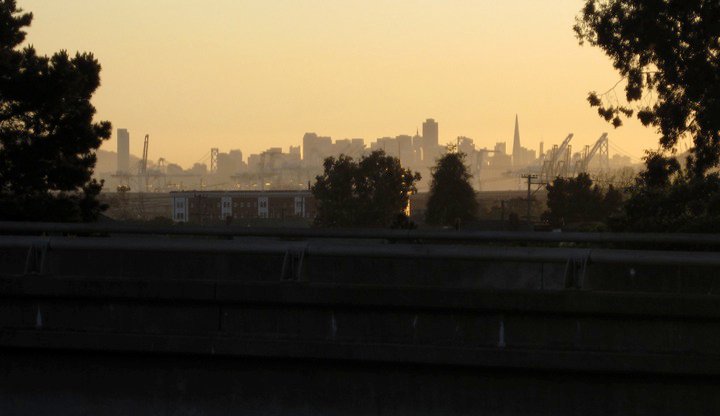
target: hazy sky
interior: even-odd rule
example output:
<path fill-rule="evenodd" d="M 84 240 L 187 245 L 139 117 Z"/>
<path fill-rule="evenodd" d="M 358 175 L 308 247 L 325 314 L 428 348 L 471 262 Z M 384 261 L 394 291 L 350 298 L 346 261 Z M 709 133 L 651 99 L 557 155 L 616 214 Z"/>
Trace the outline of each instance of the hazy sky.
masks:
<path fill-rule="evenodd" d="M 626 152 L 638 159 L 644 149 L 657 147 L 657 135 L 634 120 L 617 131 L 600 119 L 585 99 L 589 90 L 607 90 L 620 79 L 600 50 L 578 44 L 571 29 L 582 0 L 386 0 L 18 0 L 19 6 L 36 15 L 27 40 L 44 54 L 62 49 L 94 52 L 102 65 L 102 85 L 94 99 L 99 119 L 111 120 L 114 129 L 127 127 L 131 133 L 131 153 L 141 154 L 143 134 L 151 134 L 150 159 L 164 158 L 187 166 L 202 159 L 213 146 L 225 151 L 239 147 L 246 155 L 274 146 L 298 145 L 306 130 L 337 138 L 364 137 L 367 143 L 379 137 L 414 133 L 426 117 L 439 121 L 441 143 L 452 142 L 459 135 L 471 136 L 479 145 L 491 147 L 498 141 L 507 141 L 510 151 L 515 113 L 519 114 L 523 146 L 536 149 L 542 139 L 547 147 L 574 132 L 574 150 L 593 143 L 604 130 L 610 132 L 611 152 Z M 115 151 L 114 137 L 102 147 Z"/>

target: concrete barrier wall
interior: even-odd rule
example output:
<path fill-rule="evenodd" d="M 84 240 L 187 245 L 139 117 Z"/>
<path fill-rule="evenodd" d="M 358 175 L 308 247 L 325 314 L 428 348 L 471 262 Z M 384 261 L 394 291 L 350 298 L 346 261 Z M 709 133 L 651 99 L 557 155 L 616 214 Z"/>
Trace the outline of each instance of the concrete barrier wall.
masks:
<path fill-rule="evenodd" d="M 567 250 L 567 261 L 515 261 L 486 259 L 478 260 L 434 258 L 393 258 L 368 256 L 348 257 L 339 256 L 303 255 L 300 261 L 296 243 L 288 242 L 288 259 L 284 253 L 264 253 L 183 252 L 119 249 L 115 250 L 103 249 L 84 250 L 52 248 L 43 253 L 42 266 L 28 268 L 28 249 L 0 248 L 0 272 L 7 275 L 20 275 L 27 272 L 54 276 L 78 276 L 158 280 L 228 280 L 246 282 L 276 282 L 286 279 L 339 284 L 365 284 L 395 286 L 421 286 L 479 288 L 503 290 L 581 290 L 598 291 L 715 294 L 720 290 L 715 274 L 718 267 L 686 265 L 652 266 L 628 259 L 624 264 L 603 264 L 585 263 L 573 257 L 577 251 Z M 399 247 L 395 245 L 376 244 L 380 247 Z M 177 243 L 179 239 L 167 239 Z"/>
<path fill-rule="evenodd" d="M 171 250 L 51 250 L 47 252 L 5 248 L 0 249 L 0 414 L 114 414 L 165 415 L 170 414 L 415 415 L 714 414 L 720 412 L 720 312 L 713 267 L 624 264 L 584 264 L 576 262 L 514 261 L 297 255 L 295 248 L 287 254 L 178 253 Z"/>
<path fill-rule="evenodd" d="M 107 351 L 181 353 L 192 354 L 404 362 L 483 367 L 487 366 L 580 371 L 653 372 L 677 374 L 720 374 L 720 305 L 713 296 L 671 297 L 656 294 L 636 295 L 574 291 L 553 292 L 535 291 L 500 292 L 475 289 L 401 288 L 293 283 L 252 284 L 237 282 L 161 281 L 44 277 L 0 278 L 0 347 L 72 349 Z"/>

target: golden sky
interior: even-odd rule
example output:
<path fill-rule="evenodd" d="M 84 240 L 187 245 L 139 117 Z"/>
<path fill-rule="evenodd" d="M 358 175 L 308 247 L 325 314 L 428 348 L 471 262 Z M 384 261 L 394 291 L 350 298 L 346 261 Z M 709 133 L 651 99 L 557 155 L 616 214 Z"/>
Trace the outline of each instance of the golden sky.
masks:
<path fill-rule="evenodd" d="M 270 147 L 299 145 L 304 132 L 312 131 L 335 138 L 362 137 L 368 143 L 378 137 L 414 133 L 426 117 L 439 121 L 441 143 L 453 142 L 458 135 L 473 137 L 478 145 L 492 147 L 496 141 L 506 141 L 511 148 L 515 113 L 519 115 L 523 146 L 535 149 L 543 139 L 546 149 L 573 131 L 575 150 L 592 143 L 605 131 L 610 133 L 611 153 L 628 153 L 638 160 L 644 148 L 657 148 L 657 135 L 634 120 L 616 130 L 601 120 L 585 100 L 589 90 L 605 91 L 620 79 L 608 60 L 597 48 L 579 46 L 572 31 L 573 19 L 582 6 L 582 0 L 172 0 L 18 0 L 19 6 L 36 15 L 27 40 L 44 54 L 60 50 L 93 52 L 102 64 L 102 84 L 93 101 L 98 110 L 98 119 L 111 120 L 114 129 L 127 128 L 131 133 L 131 153 L 142 154 L 142 136 L 151 134 L 150 159 L 164 158 L 187 166 L 202 159 L 213 146 L 223 151 L 239 148 L 247 155 Z M 102 147 L 115 151 L 114 137 Z"/>

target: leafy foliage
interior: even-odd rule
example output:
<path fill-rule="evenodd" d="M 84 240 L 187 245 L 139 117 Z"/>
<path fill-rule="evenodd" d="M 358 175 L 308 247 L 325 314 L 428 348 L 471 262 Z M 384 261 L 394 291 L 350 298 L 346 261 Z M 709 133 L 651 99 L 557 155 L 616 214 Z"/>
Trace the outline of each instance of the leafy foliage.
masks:
<path fill-rule="evenodd" d="M 93 123 L 95 109 L 89 101 L 100 84 L 100 66 L 91 53 L 79 53 L 71 57 L 63 50 L 49 57 L 38 55 L 33 47 L 19 48 L 26 35 L 22 28 L 29 26 L 33 16 L 17 8 L 15 0 L 0 0 L 0 161 L 0 218 L 15 220 L 87 221 L 95 219 L 105 207 L 95 200 L 103 184 L 90 179 L 97 159 L 94 152 L 111 133 L 110 122 Z"/>
<path fill-rule="evenodd" d="M 605 191 L 593 183 L 588 173 L 582 173 L 574 178 L 558 178 L 548 185 L 547 204 L 549 209 L 542 218 L 553 226 L 559 227 L 573 223 L 604 222 L 611 214 L 618 213 L 622 203 L 622 193 L 611 185 Z"/>
<path fill-rule="evenodd" d="M 622 117 L 631 117 L 634 113 L 644 125 L 655 127 L 661 135 L 660 144 L 665 151 L 674 149 L 679 140 L 686 135 L 692 136 L 694 143 L 688 162 L 689 175 L 701 177 L 720 161 L 720 23 L 720 2 L 712 0 L 587 0 L 574 28 L 579 39 L 602 49 L 611 59 L 614 66 L 627 82 L 625 96 L 627 102 L 637 104 L 637 112 L 616 102 L 603 102 L 614 89 L 605 94 L 590 93 L 588 100 L 591 106 L 598 107 L 599 115 L 619 127 L 622 123 Z"/>
<path fill-rule="evenodd" d="M 470 183 L 471 175 L 464 163 L 465 154 L 458 152 L 449 151 L 439 159 L 432 171 L 432 180 L 426 213 L 426 223 L 432 225 L 452 225 L 457 221 L 468 222 L 477 219 L 478 205 L 474 189 Z"/>
<path fill-rule="evenodd" d="M 415 183 L 420 180 L 420 174 L 403 168 L 398 158 L 388 156 L 382 150 L 373 152 L 356 162 L 349 156 L 341 155 L 337 158 L 331 157 L 324 159 L 324 173 L 316 178 L 316 182 L 312 187 L 312 192 L 318 202 L 318 213 L 315 219 L 315 225 L 323 227 L 377 227 L 402 226 L 409 227 L 410 223 L 397 219 L 404 213 L 410 195 L 416 191 Z"/>
<path fill-rule="evenodd" d="M 650 232 L 720 232 L 720 178 L 717 173 L 710 173 L 701 178 L 682 171 L 677 159 L 669 159 L 650 151 L 646 157 L 646 170 L 637 177 L 634 185 L 630 189 L 630 196 L 624 205 L 624 214 L 614 225 L 615 229 L 625 231 Z"/>

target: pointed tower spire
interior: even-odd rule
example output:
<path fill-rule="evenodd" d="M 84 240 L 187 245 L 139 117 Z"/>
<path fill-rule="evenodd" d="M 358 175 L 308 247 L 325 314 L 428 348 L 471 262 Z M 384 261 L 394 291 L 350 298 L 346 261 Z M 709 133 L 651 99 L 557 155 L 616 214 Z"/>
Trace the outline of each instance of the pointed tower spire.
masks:
<path fill-rule="evenodd" d="M 512 159 L 513 165 L 517 167 L 522 163 L 520 136 L 519 127 L 519 121 L 517 113 L 516 115 L 514 135 Z"/>

